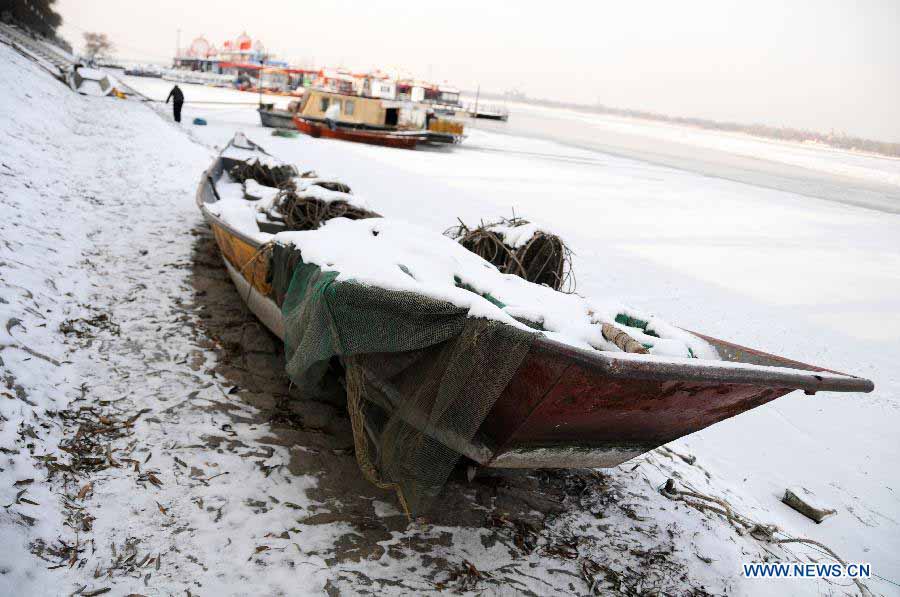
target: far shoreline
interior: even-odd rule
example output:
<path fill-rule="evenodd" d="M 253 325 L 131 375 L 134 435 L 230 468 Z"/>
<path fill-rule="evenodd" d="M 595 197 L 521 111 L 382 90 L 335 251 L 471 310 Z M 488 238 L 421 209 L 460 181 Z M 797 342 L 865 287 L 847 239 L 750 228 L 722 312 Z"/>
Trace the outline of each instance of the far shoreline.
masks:
<path fill-rule="evenodd" d="M 690 117 L 673 116 L 653 112 L 603 106 L 573 103 L 540 98 L 510 97 L 506 95 L 481 93 L 479 103 L 483 99 L 488 103 L 502 102 L 506 106 L 515 105 L 573 112 L 591 115 L 608 116 L 633 121 L 738 135 L 762 140 L 775 141 L 794 146 L 828 149 L 872 157 L 900 160 L 900 142 L 890 142 L 843 134 L 832 136 L 816 131 L 766 125 L 761 123 L 749 124 Z M 465 99 L 474 101 L 475 93 L 464 91 Z"/>

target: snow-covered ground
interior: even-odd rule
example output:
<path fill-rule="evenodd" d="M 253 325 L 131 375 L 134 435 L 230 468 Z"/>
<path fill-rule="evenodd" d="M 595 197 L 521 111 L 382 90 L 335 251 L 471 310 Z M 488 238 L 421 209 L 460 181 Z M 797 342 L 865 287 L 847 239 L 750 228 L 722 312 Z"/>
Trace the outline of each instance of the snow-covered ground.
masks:
<path fill-rule="evenodd" d="M 77 96 L 5 46 L 0 46 L 0 74 L 18 82 L 0 95 L 0 420 L 0 534 L 0 594 L 91 594 L 110 587 L 112 594 L 419 594 L 436 590 L 496 594 L 583 594 L 600 591 L 777 595 L 858 593 L 850 581 L 758 581 L 740 578 L 740 562 L 824 556 L 799 545 L 776 547 L 736 533 L 724 519 L 666 499 L 656 490 L 667 478 L 729 501 L 739 512 L 794 535 L 820 540 L 850 561 L 870 562 L 876 574 L 898 581 L 900 567 L 900 383 L 896 365 L 900 352 L 900 240 L 898 216 L 644 163 L 540 140 L 475 131 L 461 147 L 411 152 L 325 140 L 277 138 L 261 127 L 252 106 L 187 104 L 181 128 L 139 102 Z M 800 360 L 872 378 L 877 390 L 870 395 L 792 395 L 676 442 L 605 474 L 520 474 L 449 483 L 444 511 L 408 526 L 387 495 L 362 482 L 346 444 L 346 421 L 323 405 L 283 406 L 290 389 L 277 371 L 278 349 L 239 304 L 222 271 L 192 200 L 201 171 L 237 129 L 277 156 L 349 183 L 379 213 L 438 230 L 514 212 L 559 232 L 574 248 L 579 293 L 602 299 L 617 298 L 685 327 Z M 801 486 L 838 513 L 818 526 L 779 502 L 785 488 Z M 183 85 L 188 100 L 250 101 L 246 94 Z M 127 77 L 127 84 L 164 99 L 168 83 Z M 866 583 L 875 594 L 900 594 L 898 587 L 874 578 Z M 187 125 L 195 115 L 205 117 L 209 127 Z"/>

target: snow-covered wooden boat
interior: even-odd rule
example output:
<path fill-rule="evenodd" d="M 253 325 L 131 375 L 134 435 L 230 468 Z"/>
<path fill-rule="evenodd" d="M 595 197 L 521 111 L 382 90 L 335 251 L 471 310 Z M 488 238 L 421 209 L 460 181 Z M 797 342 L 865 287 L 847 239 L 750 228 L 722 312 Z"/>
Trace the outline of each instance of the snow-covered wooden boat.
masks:
<path fill-rule="evenodd" d="M 508 468 L 612 467 L 666 443 L 753 409 L 797 389 L 811 395 L 821 391 L 846 392 L 871 392 L 874 387 L 871 381 L 799 362 L 699 334 L 714 350 L 719 360 L 657 358 L 651 355 L 580 349 L 539 335 L 473 437 L 421 425 L 438 441 L 482 466 Z M 251 144 L 251 149 L 237 149 L 231 144 L 204 174 L 196 194 L 196 203 L 211 227 L 229 273 L 246 305 L 277 337 L 286 337 L 281 301 L 273 290 L 268 260 L 258 258 L 263 244 L 214 211 L 219 198 L 215 184 L 233 165 L 263 150 Z M 378 355 L 389 361 L 416 359 L 416 354 L 395 353 Z M 394 391 L 388 383 L 382 390 L 390 397 Z M 414 415 L 410 415 L 410 424 L 419 425 Z"/>
<path fill-rule="evenodd" d="M 418 103 L 330 92 L 318 89 L 310 89 L 304 95 L 294 117 L 294 125 L 300 132 L 313 137 L 330 138 L 384 146 L 413 149 L 420 143 L 437 143 L 448 144 L 459 143 L 464 137 L 464 124 L 455 120 L 438 117 L 430 107 Z"/>
<path fill-rule="evenodd" d="M 502 106 L 482 105 L 476 103 L 473 107 L 469 109 L 468 113 L 471 118 L 501 121 L 505 122 L 508 121 L 509 115 L 508 110 Z"/>

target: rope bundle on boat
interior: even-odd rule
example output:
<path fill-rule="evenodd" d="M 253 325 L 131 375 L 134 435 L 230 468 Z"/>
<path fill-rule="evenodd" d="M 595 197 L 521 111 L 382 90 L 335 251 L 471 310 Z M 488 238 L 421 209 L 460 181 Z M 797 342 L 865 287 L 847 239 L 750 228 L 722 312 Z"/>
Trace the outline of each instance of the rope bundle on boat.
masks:
<path fill-rule="evenodd" d="M 316 230 L 325 222 L 333 218 L 344 217 L 352 220 L 381 217 L 379 214 L 351 204 L 347 201 L 341 200 L 334 200 L 328 201 L 312 196 L 291 186 L 281 190 L 275 201 L 278 209 L 288 229 L 296 231 Z M 340 183 L 322 183 L 321 187 L 340 192 L 347 192 L 350 188 Z M 339 185 L 328 188 L 325 184 Z"/>
<path fill-rule="evenodd" d="M 250 179 L 255 179 L 260 185 L 277 188 L 281 188 L 291 184 L 292 179 L 298 175 L 296 168 L 288 164 L 268 164 L 256 159 L 237 163 L 229 172 L 230 177 L 236 182 L 243 183 Z"/>
<path fill-rule="evenodd" d="M 501 272 L 516 275 L 528 281 L 566 292 L 574 292 L 575 280 L 572 268 L 572 252 L 559 237 L 536 228 L 526 219 L 514 217 L 510 219 L 503 218 L 471 229 L 461 221 L 459 225 L 446 231 L 446 235 L 457 241 L 469 250 L 495 265 Z M 520 237 L 530 234 L 527 240 Z"/>

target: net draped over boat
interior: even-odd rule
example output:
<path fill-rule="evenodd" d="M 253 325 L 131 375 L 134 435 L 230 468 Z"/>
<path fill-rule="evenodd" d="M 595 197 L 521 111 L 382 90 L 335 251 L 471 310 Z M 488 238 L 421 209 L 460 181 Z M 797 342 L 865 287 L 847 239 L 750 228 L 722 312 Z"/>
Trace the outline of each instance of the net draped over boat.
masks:
<path fill-rule="evenodd" d="M 380 487 L 396 490 L 402 505 L 412 517 L 426 511 L 443 487 L 461 455 L 450 446 L 471 441 L 527 354 L 535 334 L 491 320 L 468 317 L 468 309 L 411 292 L 387 290 L 337 278 L 339 272 L 323 271 L 316 265 L 303 262 L 296 251 L 276 245 L 272 255 L 273 293 L 284 297 L 286 371 L 305 397 L 316 398 L 340 390 L 334 382 L 335 357 L 340 357 L 346 369 L 346 391 L 358 462 L 364 475 Z"/>

